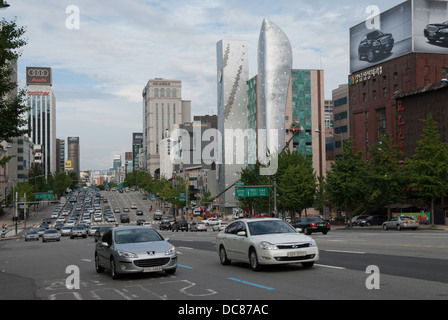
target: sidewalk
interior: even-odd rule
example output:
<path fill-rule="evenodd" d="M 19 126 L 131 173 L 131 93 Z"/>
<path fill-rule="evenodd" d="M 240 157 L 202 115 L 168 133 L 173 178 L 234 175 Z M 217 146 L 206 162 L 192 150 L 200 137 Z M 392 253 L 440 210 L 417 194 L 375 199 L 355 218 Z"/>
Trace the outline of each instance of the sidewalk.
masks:
<path fill-rule="evenodd" d="M 0 238 L 0 240 L 7 240 L 18 239 L 23 231 L 31 228 L 33 224 L 29 221 L 44 207 L 39 207 L 36 211 L 32 210 L 29 214 L 27 224 L 25 230 L 24 221 L 22 220 L 18 221 L 17 226 L 17 235 L 16 232 L 16 226 L 13 220 L 14 214 L 14 208 L 3 208 L 5 213 L 4 215 L 0 216 L 0 227 L 5 224 L 7 226 L 7 230 L 5 238 Z"/>

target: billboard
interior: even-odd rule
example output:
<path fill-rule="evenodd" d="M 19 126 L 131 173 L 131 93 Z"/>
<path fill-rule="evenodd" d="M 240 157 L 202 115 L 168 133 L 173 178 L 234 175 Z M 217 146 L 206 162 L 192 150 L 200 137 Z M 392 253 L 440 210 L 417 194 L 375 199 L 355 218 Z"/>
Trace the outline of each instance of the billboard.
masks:
<path fill-rule="evenodd" d="M 448 54 L 448 1 L 414 0 L 409 0 L 378 15 L 370 17 L 363 22 L 350 29 L 350 73 L 355 73 L 361 70 L 376 68 L 379 64 L 412 52 Z"/>
<path fill-rule="evenodd" d="M 29 85 L 52 85 L 52 77 L 51 68 L 47 67 L 26 67 L 26 84 Z"/>
<path fill-rule="evenodd" d="M 412 52 L 412 0 L 410 0 L 365 21 L 351 28 L 350 29 L 350 72 L 353 73 L 360 70 L 373 67 L 378 64 Z"/>
<path fill-rule="evenodd" d="M 414 0 L 414 17 L 413 21 L 414 37 L 414 52 L 420 52 L 443 53 L 448 53 L 448 1 L 438 1 Z"/>

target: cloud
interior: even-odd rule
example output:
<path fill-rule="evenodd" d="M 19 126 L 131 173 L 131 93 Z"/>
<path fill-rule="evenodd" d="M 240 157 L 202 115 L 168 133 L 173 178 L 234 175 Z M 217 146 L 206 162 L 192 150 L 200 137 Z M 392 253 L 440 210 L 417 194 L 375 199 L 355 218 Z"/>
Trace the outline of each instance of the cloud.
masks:
<path fill-rule="evenodd" d="M 132 132 L 142 132 L 142 100 L 141 93 L 148 80 L 157 77 L 182 80 L 183 90 L 183 99 L 192 101 L 192 115 L 216 113 L 216 43 L 222 39 L 246 40 L 249 45 L 250 76 L 257 74 L 257 46 L 261 24 L 264 18 L 270 19 L 285 31 L 291 42 L 294 53 L 294 68 L 300 69 L 324 67 L 326 99 L 331 97 L 331 90 L 347 80 L 349 69 L 348 44 L 348 29 L 366 18 L 365 8 L 372 3 L 366 0 L 356 2 L 345 0 L 334 1 L 262 0 L 237 1 L 233 0 L 128 0 L 89 1 L 85 0 L 48 0 L 44 1 L 26 0 L 17 1 L 10 0 L 11 7 L 1 12 L 10 20 L 16 15 L 18 24 L 26 26 L 28 43 L 19 62 L 19 80 L 24 87 L 25 66 L 51 66 L 53 70 L 53 88 L 57 101 L 57 136 L 64 139 L 68 136 L 81 136 L 81 164 L 84 168 L 97 169 L 106 169 L 112 166 L 113 154 L 123 154 L 131 149 Z M 70 5 L 78 5 L 80 14 L 80 30 L 70 30 L 66 28 L 66 8 Z M 398 0 L 391 1 L 377 0 L 377 4 L 382 11 L 402 2 Z"/>

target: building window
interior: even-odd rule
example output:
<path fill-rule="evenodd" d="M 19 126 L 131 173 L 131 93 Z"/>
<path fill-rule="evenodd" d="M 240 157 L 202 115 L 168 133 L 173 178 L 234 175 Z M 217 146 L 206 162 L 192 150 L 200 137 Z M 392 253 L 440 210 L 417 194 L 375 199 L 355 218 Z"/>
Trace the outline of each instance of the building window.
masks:
<path fill-rule="evenodd" d="M 160 89 L 156 88 L 154 90 L 154 97 L 158 98 L 159 96 L 159 90 Z"/>
<path fill-rule="evenodd" d="M 386 86 L 384 89 L 383 87 L 383 95 L 386 99 L 387 97 L 387 93 L 388 91 Z"/>
<path fill-rule="evenodd" d="M 363 93 L 363 102 L 367 102 L 367 94 L 365 93 Z"/>
<path fill-rule="evenodd" d="M 381 110 L 377 110 L 377 121 L 378 135 L 378 139 L 380 139 L 387 133 L 386 128 L 386 110 L 384 109 L 379 109 Z"/>

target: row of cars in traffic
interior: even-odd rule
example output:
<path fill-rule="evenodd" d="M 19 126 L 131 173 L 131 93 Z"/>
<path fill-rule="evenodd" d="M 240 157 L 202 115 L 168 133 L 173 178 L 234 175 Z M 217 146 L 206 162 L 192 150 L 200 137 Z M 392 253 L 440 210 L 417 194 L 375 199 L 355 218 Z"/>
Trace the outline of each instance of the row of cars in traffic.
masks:
<path fill-rule="evenodd" d="M 206 231 L 210 229 L 214 231 L 220 231 L 224 229 L 228 224 L 228 223 L 217 218 L 216 217 L 205 220 L 193 221 L 189 223 L 184 219 L 177 220 L 173 217 L 162 217 L 159 226 L 159 230 L 186 231 L 195 232 L 202 231 Z"/>
<path fill-rule="evenodd" d="M 236 261 L 248 263 L 253 271 L 258 271 L 265 265 L 300 264 L 305 268 L 311 268 L 319 258 L 319 251 L 315 240 L 304 234 L 300 228 L 295 228 L 284 220 L 272 218 L 238 219 L 226 225 L 216 238 L 216 250 L 218 258 L 222 265 L 229 265 L 232 261 Z M 102 236 L 95 246 L 95 268 L 97 273 L 103 273 L 108 270 L 113 279 L 118 279 L 120 275 L 134 273 L 144 273 L 164 271 L 168 274 L 175 274 L 178 264 L 178 252 L 174 246 L 153 228 L 148 228 L 140 226 L 119 226 L 108 229 Z"/>

